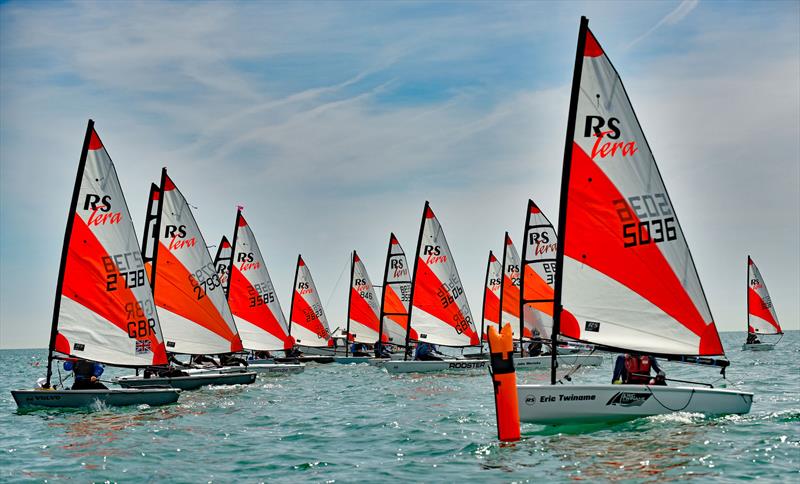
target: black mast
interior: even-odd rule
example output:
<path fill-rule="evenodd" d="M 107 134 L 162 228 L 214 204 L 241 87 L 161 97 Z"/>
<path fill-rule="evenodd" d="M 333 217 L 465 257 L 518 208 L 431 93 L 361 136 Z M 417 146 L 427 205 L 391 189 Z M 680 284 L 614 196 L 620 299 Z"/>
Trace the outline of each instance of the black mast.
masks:
<path fill-rule="evenodd" d="M 237 209 L 237 213 L 235 222 L 235 226 L 232 239 L 231 246 L 231 253 L 230 262 L 228 266 L 228 278 L 226 286 L 226 297 L 230 292 L 230 288 L 232 277 L 232 267 L 234 263 L 236 252 L 236 245 L 238 236 L 238 232 L 241 218 L 242 218 L 240 209 Z"/>
<path fill-rule="evenodd" d="M 385 300 L 389 267 L 391 256 L 392 242 L 395 237 L 393 233 L 390 233 L 390 240 L 388 246 L 383 279 L 382 291 L 379 318 L 379 338 L 378 340 L 382 345 L 383 341 L 383 334 L 385 310 Z"/>
<path fill-rule="evenodd" d="M 411 317 L 413 310 L 413 299 L 415 287 L 418 264 L 419 254 L 421 246 L 426 215 L 429 209 L 429 202 L 426 200 L 421 220 L 417 246 L 414 256 L 414 265 L 411 282 L 412 280 L 409 303 L 409 307 L 405 345 L 406 349 L 404 353 L 404 360 L 408 360 L 408 351 L 412 318 Z"/>
<path fill-rule="evenodd" d="M 352 294 L 353 282 L 354 270 L 354 266 L 356 254 L 354 249 L 351 254 L 351 264 L 350 279 L 350 283 L 348 291 L 348 301 L 346 317 L 345 347 L 345 356 L 347 357 L 349 354 L 349 341 L 350 319 L 350 313 Z"/>
<path fill-rule="evenodd" d="M 554 303 L 553 326 L 551 337 L 551 385 L 556 384 L 557 354 L 557 342 L 560 329 L 560 323 L 562 307 L 561 300 L 561 294 L 565 241 L 567 205 L 574 138 L 579 95 L 586 38 L 588 31 L 588 18 L 581 16 L 576 53 L 566 133 L 560 197 L 558 233 L 557 242 L 556 271 L 554 289 Z"/>
<path fill-rule="evenodd" d="M 489 276 L 493 254 L 490 249 L 487 263 L 487 267 L 483 295 L 482 316 L 481 321 L 481 330 L 480 334 L 481 342 L 481 353 L 485 352 L 484 351 L 483 343 L 484 331 L 484 325 L 486 314 L 485 315 L 486 305 L 486 294 L 489 284 Z M 502 313 L 502 307 L 501 310 Z"/>
<path fill-rule="evenodd" d="M 292 319 L 293 310 L 294 306 L 295 295 L 297 291 L 297 277 L 299 272 L 300 262 L 302 261 L 301 254 L 299 254 L 298 257 L 294 279 L 291 299 L 290 306 L 290 314 L 288 327 L 289 335 L 291 335 Z"/>
<path fill-rule="evenodd" d="M 160 185 L 151 184 L 151 190 L 150 199 L 148 203 L 143 240 L 142 254 L 144 262 L 151 262 L 150 281 L 152 293 L 155 299 L 156 272 L 156 268 L 158 257 L 163 207 L 164 188 L 167 175 L 166 167 L 164 167 L 161 174 Z M 153 253 L 152 257 L 146 257 L 146 244 L 151 237 L 153 241 Z M 154 216 L 152 213 L 153 197 L 154 193 L 158 193 L 156 212 Z M 152 234 L 149 234 L 150 223 L 154 221 Z"/>
<path fill-rule="evenodd" d="M 88 122 L 81 153 L 68 216 L 62 249 L 61 260 L 55 296 L 54 308 L 51 327 L 50 339 L 48 349 L 48 361 L 45 388 L 50 388 L 52 373 L 52 361 L 57 335 L 58 318 L 60 311 L 61 296 L 63 288 L 64 275 L 72 229 L 77 207 L 81 184 L 85 168 L 89 145 L 92 136 L 94 123 L 91 119 Z"/>
<path fill-rule="evenodd" d="M 223 248 L 226 243 L 230 246 L 230 243 L 225 235 L 223 235 L 220 244 L 217 249 L 216 256 L 215 254 L 214 261 L 215 269 L 219 270 L 218 264 L 223 260 L 222 253 Z M 231 245 L 231 253 L 230 257 L 224 258 L 229 261 L 227 265 L 228 265 L 227 274 L 228 279 L 230 279 L 230 265 L 232 264 L 233 256 L 233 248 Z M 228 281 L 227 280 L 224 289 L 227 301 L 228 297 Z"/>

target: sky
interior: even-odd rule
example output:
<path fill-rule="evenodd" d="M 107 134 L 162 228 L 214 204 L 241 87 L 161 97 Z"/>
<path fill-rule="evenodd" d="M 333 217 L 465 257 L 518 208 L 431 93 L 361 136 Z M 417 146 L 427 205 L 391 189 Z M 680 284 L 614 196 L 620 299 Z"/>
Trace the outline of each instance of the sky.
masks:
<path fill-rule="evenodd" d="M 4 2 L 0 4 L 0 348 L 46 347 L 66 217 L 87 120 L 92 118 L 118 172 L 137 231 L 142 229 L 149 186 L 165 167 L 188 200 L 209 245 L 233 230 L 236 205 L 242 205 L 259 242 L 285 313 L 288 309 L 297 253 L 301 253 L 313 275 L 333 329 L 345 320 L 349 252 L 356 248 L 374 283 L 380 285 L 389 233 L 394 231 L 407 253 L 414 252 L 422 207 L 427 199 L 441 221 L 475 317 L 479 320 L 487 251 L 500 252 L 506 229 L 520 248 L 527 201 L 531 197 L 556 224 L 566 121 L 579 18 L 583 14 L 622 77 L 678 214 L 719 330 L 745 331 L 746 258 L 749 253 L 761 269 L 784 329 L 800 329 L 800 2 L 723 2 L 684 0 L 640 2 L 99 2 Z"/>

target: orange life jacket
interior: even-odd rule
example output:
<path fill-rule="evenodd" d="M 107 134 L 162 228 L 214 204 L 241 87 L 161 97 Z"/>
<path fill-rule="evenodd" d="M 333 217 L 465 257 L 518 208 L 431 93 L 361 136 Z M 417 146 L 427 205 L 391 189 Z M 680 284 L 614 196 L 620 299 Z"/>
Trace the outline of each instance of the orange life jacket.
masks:
<path fill-rule="evenodd" d="M 633 384 L 649 384 L 650 380 L 651 361 L 649 356 L 645 355 L 638 356 L 626 355 L 625 359 L 626 379 L 624 383 Z"/>

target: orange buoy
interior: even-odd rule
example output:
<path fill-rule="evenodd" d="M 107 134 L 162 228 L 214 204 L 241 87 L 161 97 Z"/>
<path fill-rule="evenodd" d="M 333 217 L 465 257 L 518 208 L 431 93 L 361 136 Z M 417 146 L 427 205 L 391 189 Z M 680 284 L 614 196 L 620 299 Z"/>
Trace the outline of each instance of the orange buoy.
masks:
<path fill-rule="evenodd" d="M 507 442 L 512 442 L 520 439 L 520 424 L 516 375 L 513 360 L 513 334 L 510 324 L 506 324 L 499 333 L 493 326 L 489 326 L 489 337 L 491 373 L 494 388 L 498 435 L 500 441 Z"/>

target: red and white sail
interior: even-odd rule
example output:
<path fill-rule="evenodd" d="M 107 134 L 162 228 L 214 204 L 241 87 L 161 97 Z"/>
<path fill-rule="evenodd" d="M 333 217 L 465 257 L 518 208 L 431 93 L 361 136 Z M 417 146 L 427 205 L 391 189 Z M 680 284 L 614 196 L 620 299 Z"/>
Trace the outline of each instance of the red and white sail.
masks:
<path fill-rule="evenodd" d="M 237 211 L 236 224 L 233 240 L 233 258 L 229 268 L 229 277 L 228 300 L 245 349 L 264 351 L 287 349 L 292 347 L 294 342 L 289 333 L 279 300 L 267 269 L 266 262 L 259 248 L 252 230 L 240 211 Z"/>
<path fill-rule="evenodd" d="M 478 336 L 464 290 L 452 255 L 439 222 L 426 201 L 424 210 L 413 278 L 412 301 L 410 324 L 417 332 L 419 341 L 450 346 L 472 346 L 481 344 Z"/>
<path fill-rule="evenodd" d="M 534 202 L 529 200 L 528 205 L 523 245 L 522 302 L 525 316 L 524 320 L 526 332 L 536 330 L 542 338 L 549 339 L 552 331 L 554 299 L 554 292 L 553 287 L 555 280 L 557 244 L 557 234 L 551 223 Z"/>
<path fill-rule="evenodd" d="M 166 352 L 159 321 L 136 234 L 114 165 L 90 121 L 88 125 L 82 160 L 78 173 L 62 261 L 62 275 L 54 319 L 52 351 L 66 355 L 120 366 L 166 365 Z"/>
<path fill-rule="evenodd" d="M 503 269 L 503 276 L 501 286 L 501 292 L 502 312 L 501 314 L 502 322 L 501 326 L 511 325 L 514 339 L 520 339 L 520 312 L 521 308 L 520 299 L 520 285 L 521 281 L 520 262 L 520 257 L 507 231 L 504 240 Z M 532 333 L 529 328 L 525 333 L 525 338 L 532 338 Z"/>
<path fill-rule="evenodd" d="M 748 255 L 748 332 L 762 334 L 783 334 L 773 305 L 765 283 L 757 267 Z"/>
<path fill-rule="evenodd" d="M 332 346 L 333 342 L 331 338 L 328 322 L 317 290 L 309 270 L 300 255 L 298 259 L 292 302 L 290 330 L 293 337 L 298 345 L 314 347 Z"/>
<path fill-rule="evenodd" d="M 482 340 L 487 341 L 489 328 L 494 326 L 496 330 L 500 330 L 499 322 L 500 320 L 500 297 L 503 273 L 503 268 L 501 264 L 490 249 L 489 254 L 485 284 L 483 307 L 483 331 Z"/>
<path fill-rule="evenodd" d="M 146 228 L 146 232 L 158 229 L 155 257 L 151 278 L 155 292 L 155 301 L 158 308 L 166 347 L 169 352 L 188 354 L 215 354 L 242 351 L 242 343 L 225 296 L 225 292 L 204 240 L 188 203 L 164 169 L 160 189 L 152 192 L 153 202 L 158 208 L 156 219 Z"/>
<path fill-rule="evenodd" d="M 386 262 L 382 294 L 382 340 L 396 345 L 404 345 L 407 331 L 409 307 L 411 292 L 411 271 L 407 261 L 405 253 L 394 234 L 391 234 Z M 411 327 L 409 339 L 416 340 L 418 336 L 415 330 Z"/>
<path fill-rule="evenodd" d="M 233 249 L 231 244 L 227 237 L 223 235 L 217 250 L 214 260 L 218 276 L 222 284 L 227 296 L 229 272 L 230 265 L 232 260 L 233 253 Z"/>
<path fill-rule="evenodd" d="M 379 323 L 380 303 L 365 267 L 355 250 L 353 250 L 351 264 L 351 283 L 348 308 L 349 312 L 348 316 L 349 322 L 347 340 L 365 343 L 374 344 L 379 338 Z"/>
<path fill-rule="evenodd" d="M 634 351 L 678 355 L 722 355 L 724 351 L 687 244 L 654 158 L 617 72 L 591 31 L 584 27 L 581 35 L 576 75 L 579 84 L 573 88 L 574 117 L 570 119 L 572 146 L 568 148 L 562 184 L 562 233 L 560 243 L 564 245 L 561 297 L 560 333 L 571 338 Z"/>

